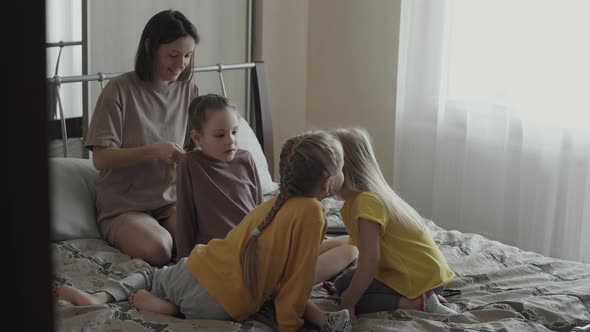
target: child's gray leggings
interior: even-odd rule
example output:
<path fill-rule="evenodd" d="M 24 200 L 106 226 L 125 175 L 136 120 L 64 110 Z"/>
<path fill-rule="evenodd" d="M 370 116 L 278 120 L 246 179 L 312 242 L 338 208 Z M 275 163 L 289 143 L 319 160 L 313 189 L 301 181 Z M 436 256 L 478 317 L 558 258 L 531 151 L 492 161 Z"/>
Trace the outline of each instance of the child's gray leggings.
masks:
<path fill-rule="evenodd" d="M 115 280 L 110 278 L 105 282 L 105 286 L 102 290 L 113 296 L 116 302 L 121 301 L 125 301 L 131 293 L 135 293 L 141 289 L 149 290 L 154 295 L 175 304 L 186 318 L 195 319 L 232 320 L 219 304 L 213 300 L 202 285 L 193 276 L 185 266 L 186 256 L 175 265 L 159 269 L 153 268 L 136 272 L 131 274 L 120 280 Z"/>

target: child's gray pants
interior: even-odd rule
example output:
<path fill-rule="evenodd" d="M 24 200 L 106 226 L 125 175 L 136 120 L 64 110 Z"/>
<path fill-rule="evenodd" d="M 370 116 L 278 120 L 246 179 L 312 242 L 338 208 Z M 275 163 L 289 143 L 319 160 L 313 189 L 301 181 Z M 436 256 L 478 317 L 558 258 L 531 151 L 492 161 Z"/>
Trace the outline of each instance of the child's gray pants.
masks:
<path fill-rule="evenodd" d="M 115 280 L 110 278 L 105 282 L 105 286 L 102 290 L 113 296 L 116 302 L 127 300 L 131 293 L 135 293 L 141 289 L 149 290 L 154 295 L 175 304 L 186 318 L 195 319 L 232 320 L 232 319 L 217 302 L 213 300 L 204 288 L 185 266 L 186 256 L 175 265 L 158 269 L 154 268 L 135 272 L 120 280 Z"/>

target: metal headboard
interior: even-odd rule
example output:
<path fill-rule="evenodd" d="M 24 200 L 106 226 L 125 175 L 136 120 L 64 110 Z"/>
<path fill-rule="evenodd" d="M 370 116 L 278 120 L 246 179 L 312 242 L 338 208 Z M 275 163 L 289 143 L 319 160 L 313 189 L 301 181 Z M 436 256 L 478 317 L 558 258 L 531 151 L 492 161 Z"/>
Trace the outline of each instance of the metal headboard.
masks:
<path fill-rule="evenodd" d="M 246 114 L 246 120 L 251 124 L 264 151 L 271 174 L 273 174 L 274 156 L 273 149 L 272 126 L 265 64 L 260 62 L 251 62 L 236 64 L 220 64 L 205 66 L 194 67 L 192 72 L 217 72 L 223 95 L 227 97 L 227 92 L 223 72 L 233 70 L 246 70 L 251 80 L 251 95 L 249 96 L 251 113 Z M 54 106 L 56 102 L 60 116 L 59 126 L 54 125 L 56 120 L 50 120 L 49 139 L 61 139 L 63 143 L 63 151 L 64 157 L 68 157 L 68 137 L 83 137 L 83 124 L 80 118 L 74 119 L 65 119 L 63 115 L 63 106 L 61 100 L 60 88 L 62 84 L 98 81 L 103 89 L 105 82 L 123 73 L 106 73 L 100 72 L 95 74 L 63 77 L 56 75 L 46 81 L 53 89 L 56 101 L 50 101 Z M 74 135 L 67 135 L 70 130 L 75 131 Z"/>

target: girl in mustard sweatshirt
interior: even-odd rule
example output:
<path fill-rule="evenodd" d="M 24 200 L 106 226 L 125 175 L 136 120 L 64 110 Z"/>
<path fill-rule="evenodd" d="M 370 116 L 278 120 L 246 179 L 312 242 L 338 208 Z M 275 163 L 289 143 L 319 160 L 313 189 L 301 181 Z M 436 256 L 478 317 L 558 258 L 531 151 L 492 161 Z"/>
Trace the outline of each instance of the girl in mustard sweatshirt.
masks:
<path fill-rule="evenodd" d="M 319 247 L 327 227 L 324 207 L 319 201 L 339 190 L 343 180 L 342 168 L 343 158 L 342 146 L 336 138 L 326 132 L 311 132 L 290 139 L 283 146 L 280 157 L 280 192 L 278 196 L 263 203 L 255 208 L 223 239 L 213 239 L 207 244 L 197 245 L 186 258 L 181 259 L 176 265 L 159 269 L 151 269 L 132 274 L 121 280 L 109 280 L 101 291 L 91 294 L 66 285 L 56 290 L 56 297 L 78 305 L 100 304 L 128 300 L 134 308 L 170 315 L 184 314 L 186 318 L 197 319 L 244 320 L 257 311 L 268 297 L 274 298 L 279 331 L 296 331 L 302 327 L 304 317 L 325 331 L 351 331 L 350 313 L 346 309 L 336 312 L 324 312 L 308 301 L 313 286 Z"/>

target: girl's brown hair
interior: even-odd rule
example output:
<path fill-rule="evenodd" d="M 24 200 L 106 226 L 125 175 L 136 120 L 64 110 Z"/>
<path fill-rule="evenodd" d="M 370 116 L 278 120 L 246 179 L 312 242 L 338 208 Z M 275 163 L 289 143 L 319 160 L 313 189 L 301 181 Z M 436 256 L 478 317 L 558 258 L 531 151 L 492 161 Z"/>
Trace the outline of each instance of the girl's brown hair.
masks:
<path fill-rule="evenodd" d="M 193 129 L 200 133 L 201 133 L 204 126 L 207 121 L 207 116 L 208 112 L 221 111 L 236 110 L 235 106 L 225 97 L 215 94 L 206 94 L 193 99 L 189 106 L 189 115 L 187 132 L 187 136 L 185 139 L 184 149 L 187 151 L 193 151 L 196 147 L 195 143 L 192 141 L 190 133 Z"/>
<path fill-rule="evenodd" d="M 243 248 L 241 254 L 242 276 L 245 284 L 253 297 L 257 294 L 256 284 L 257 276 L 257 262 L 256 243 L 258 238 L 271 223 L 282 206 L 292 197 L 299 196 L 312 197 L 322 180 L 335 176 L 342 161 L 343 155 L 341 144 L 335 137 L 328 133 L 320 131 L 306 133 L 292 138 L 283 145 L 280 156 L 280 192 L 273 206 L 265 218 L 254 231 Z"/>

